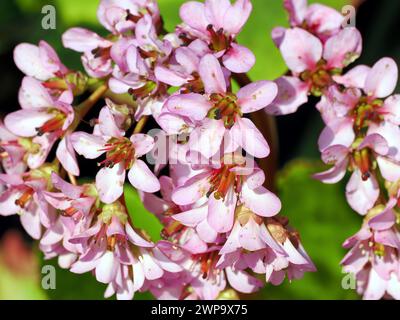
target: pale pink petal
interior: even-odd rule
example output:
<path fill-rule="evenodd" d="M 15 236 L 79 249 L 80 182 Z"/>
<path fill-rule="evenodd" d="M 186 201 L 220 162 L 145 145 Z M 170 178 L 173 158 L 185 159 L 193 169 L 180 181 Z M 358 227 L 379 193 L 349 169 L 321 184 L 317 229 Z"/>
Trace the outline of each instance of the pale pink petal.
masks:
<path fill-rule="evenodd" d="M 392 122 L 393 124 L 400 125 L 400 95 L 393 95 L 386 99 L 385 103 L 384 104 L 380 110 L 383 114 L 385 119 L 388 121 Z"/>
<path fill-rule="evenodd" d="M 133 186 L 139 190 L 150 193 L 154 193 L 160 190 L 160 184 L 157 178 L 154 174 L 142 160 L 137 159 L 132 166 L 128 174 L 128 178 L 130 182 Z"/>
<path fill-rule="evenodd" d="M 240 32 L 247 21 L 249 17 L 253 7 L 251 1 L 247 0 L 236 0 L 234 4 L 229 7 L 224 16 L 223 26 L 225 31 L 232 35 L 236 35 Z"/>
<path fill-rule="evenodd" d="M 265 217 L 270 217 L 274 216 L 280 212 L 281 208 L 281 202 L 277 196 L 262 186 L 257 188 L 253 190 L 249 189 L 245 184 L 242 189 L 241 200 L 245 206 L 251 210 L 258 215 Z"/>
<path fill-rule="evenodd" d="M 83 156 L 88 159 L 95 159 L 101 156 L 105 151 L 102 151 L 106 142 L 102 137 L 90 134 L 83 132 L 75 132 L 70 136 L 71 142 L 75 150 L 78 154 Z"/>
<path fill-rule="evenodd" d="M 111 47 L 112 43 L 109 41 L 102 38 L 95 33 L 86 29 L 82 28 L 71 28 L 64 33 L 62 37 L 62 41 L 65 48 L 68 48 L 78 52 L 89 52 L 97 48 L 104 48 Z"/>
<path fill-rule="evenodd" d="M 57 149 L 56 154 L 57 158 L 60 162 L 64 169 L 65 169 L 70 173 L 75 176 L 79 176 L 80 172 L 75 153 L 72 143 L 69 136 L 66 136 L 65 138 L 61 140 Z"/>
<path fill-rule="evenodd" d="M 309 85 L 296 77 L 290 77 L 284 76 L 274 81 L 278 87 L 278 92 L 277 96 L 273 102 L 266 109 L 267 112 L 273 115 L 285 115 L 293 113 L 297 111 L 299 107 L 306 103 L 308 100 Z"/>
<path fill-rule="evenodd" d="M 249 49 L 236 43 L 232 43 L 231 47 L 226 53 L 223 57 L 223 63 L 226 68 L 231 71 L 235 73 L 245 73 L 249 71 L 255 65 L 256 59 L 254 53 Z"/>
<path fill-rule="evenodd" d="M 393 93 L 396 87 L 398 78 L 398 68 L 396 63 L 393 59 L 389 58 L 381 58 L 373 67 L 366 80 L 364 89 L 367 95 L 371 96 L 375 98 L 383 98 L 388 96 Z"/>
<path fill-rule="evenodd" d="M 210 102 L 203 96 L 199 94 L 189 93 L 191 94 L 183 94 L 170 97 L 166 102 L 165 107 L 171 112 L 183 116 L 188 117 L 194 120 L 203 120 L 206 116 L 211 106 Z"/>
<path fill-rule="evenodd" d="M 191 78 L 183 74 L 178 72 L 179 71 L 172 70 L 163 66 L 157 66 L 155 69 L 155 75 L 158 81 L 160 81 L 174 87 L 179 87 L 187 83 Z"/>
<path fill-rule="evenodd" d="M 230 232 L 232 228 L 234 223 L 234 215 L 237 199 L 231 187 L 224 199 L 219 199 L 219 200 L 215 198 L 215 193 L 211 194 L 208 203 L 208 213 L 207 220 L 209 224 L 216 232 L 221 233 L 225 233 Z"/>
<path fill-rule="evenodd" d="M 385 138 L 381 135 L 376 133 L 372 134 L 369 134 L 359 146 L 357 150 L 361 150 L 365 148 L 369 148 L 377 153 L 377 154 L 385 156 L 389 153 L 389 147 L 388 143 Z"/>
<path fill-rule="evenodd" d="M 230 0 L 206 0 L 205 3 L 205 13 L 208 20 L 214 27 L 217 30 L 224 27 L 224 18 L 228 10 L 231 6 L 231 4 Z"/>
<path fill-rule="evenodd" d="M 342 26 L 345 19 L 343 15 L 339 12 L 332 8 L 324 5 L 318 4 L 311 4 L 308 9 L 305 18 L 305 22 L 315 30 L 319 34 L 329 36 L 334 34 L 339 31 Z"/>
<path fill-rule="evenodd" d="M 207 206 L 204 206 L 197 208 L 178 214 L 171 216 L 174 220 L 178 221 L 184 225 L 190 227 L 195 227 L 201 222 L 207 218 L 208 211 L 208 207 Z"/>
<path fill-rule="evenodd" d="M 142 264 L 144 273 L 147 280 L 155 280 L 160 278 L 163 276 L 164 272 L 162 269 L 149 254 L 147 251 L 142 253 L 141 260 Z"/>
<path fill-rule="evenodd" d="M 364 300 L 379 300 L 384 296 L 386 289 L 386 280 L 382 279 L 376 272 L 373 268 L 370 271 L 370 272 L 367 285 L 366 290 L 363 296 Z"/>
<path fill-rule="evenodd" d="M 110 137 L 120 137 L 124 136 L 125 132 L 119 128 L 112 112 L 108 106 L 106 106 L 101 109 L 98 120 L 98 123 L 100 130 L 104 136 Z"/>
<path fill-rule="evenodd" d="M 313 70 L 315 67 L 317 62 L 321 59 L 323 50 L 321 41 L 310 33 L 302 29 L 295 28 L 286 31 L 285 36 L 280 47 L 281 52 L 286 63 L 290 70 L 294 72 L 300 73 L 306 70 Z"/>
<path fill-rule="evenodd" d="M 190 179 L 184 184 L 180 187 L 175 190 L 172 195 L 172 199 L 176 204 L 181 205 L 187 205 L 192 204 L 196 202 L 201 198 L 206 195 L 210 188 L 210 184 L 208 180 L 209 176 L 208 172 L 198 176 L 196 176 Z"/>
<path fill-rule="evenodd" d="M 379 168 L 379 169 L 384 179 L 391 182 L 397 182 L 400 178 L 400 163 L 391 160 L 388 158 L 379 156 L 376 158 Z"/>
<path fill-rule="evenodd" d="M 205 32 L 207 27 L 210 23 L 206 17 L 204 4 L 197 1 L 190 1 L 183 4 L 180 9 L 180 17 L 186 24 L 195 29 L 201 31 Z"/>
<path fill-rule="evenodd" d="M 36 240 L 40 239 L 40 238 L 42 234 L 42 229 L 40 221 L 40 217 L 38 212 L 31 212 L 31 210 L 27 210 L 27 211 L 24 210 L 20 218 L 22 226 L 23 226 L 26 231 L 32 238 Z"/>
<path fill-rule="evenodd" d="M 255 219 L 250 218 L 246 225 L 245 225 L 240 229 L 239 234 L 239 240 L 241 245 L 244 249 L 252 252 L 253 251 L 261 250 L 261 249 L 265 248 L 265 243 L 261 240 L 260 233 L 260 226 L 253 220 Z"/>
<path fill-rule="evenodd" d="M 198 56 L 197 57 L 196 52 L 188 47 L 179 47 L 175 52 L 175 57 L 178 63 L 183 67 L 184 67 L 187 73 L 191 74 L 199 69 L 198 68 L 200 60 Z"/>
<path fill-rule="evenodd" d="M 346 197 L 351 207 L 361 215 L 366 215 L 369 210 L 373 208 L 379 196 L 379 186 L 374 176 L 372 176 L 366 181 L 362 180 L 361 172 L 357 169 L 353 174 L 346 188 Z"/>
<path fill-rule="evenodd" d="M 198 152 L 207 158 L 210 158 L 217 153 L 221 146 L 222 140 L 225 133 L 225 129 L 223 121 L 210 119 L 206 118 L 202 123 L 201 126 L 197 127 L 192 133 L 190 137 L 190 149 L 194 151 Z"/>
<path fill-rule="evenodd" d="M 205 92 L 209 94 L 216 93 L 225 93 L 226 91 L 227 85 L 225 81 L 225 77 L 220 64 L 217 58 L 213 54 L 208 54 L 201 59 L 199 67 L 199 73 L 204 85 Z"/>
<path fill-rule="evenodd" d="M 323 57 L 327 62 L 329 68 L 342 68 L 347 66 L 356 60 L 360 56 L 362 49 L 362 38 L 360 33 L 357 29 L 352 27 L 347 27 L 349 28 L 345 28 L 336 35 L 328 39 L 328 40 L 325 44 Z"/>
<path fill-rule="evenodd" d="M 99 193 L 100 198 L 103 202 L 108 204 L 112 203 L 118 199 L 123 193 L 123 188 L 125 180 L 126 172 L 124 167 L 120 162 L 111 168 L 107 167 L 103 168 L 97 173 L 96 178 L 96 186 Z"/>
<path fill-rule="evenodd" d="M 268 106 L 276 98 L 278 91 L 278 87 L 274 82 L 268 81 L 259 81 L 248 85 L 244 87 L 239 91 L 237 95 L 239 104 L 243 113 L 250 113 L 255 112 Z"/>
<path fill-rule="evenodd" d="M 142 288 L 143 284 L 144 284 L 145 278 L 143 267 L 141 263 L 137 263 L 133 264 L 133 271 L 134 277 L 133 275 L 134 287 L 134 291 L 136 291 Z"/>
<path fill-rule="evenodd" d="M 18 95 L 20 105 L 23 109 L 46 108 L 53 107 L 54 102 L 49 93 L 38 80 L 30 77 L 25 77 L 22 82 L 21 87 L 19 91 L 19 97 Z"/>
<path fill-rule="evenodd" d="M 24 109 L 8 114 L 4 120 L 4 123 L 8 130 L 17 135 L 23 137 L 33 137 L 37 135 L 38 131 L 37 129 L 44 125 L 44 123 L 54 117 L 50 114 L 42 111 L 31 109 Z"/>
<path fill-rule="evenodd" d="M 346 174 L 347 171 L 348 161 L 343 161 L 338 163 L 332 168 L 327 171 L 313 175 L 313 178 L 319 180 L 324 183 L 329 184 L 335 184 L 342 180 Z"/>
<path fill-rule="evenodd" d="M 22 72 L 28 76 L 44 81 L 54 77 L 52 70 L 47 69 L 43 64 L 41 60 L 40 50 L 38 46 L 26 43 L 22 43 L 17 46 L 14 51 L 14 61 L 17 66 Z"/>
<path fill-rule="evenodd" d="M 129 240 L 130 241 L 135 245 L 139 247 L 148 248 L 153 248 L 154 246 L 154 244 L 144 239 L 135 231 L 129 223 L 127 223 L 125 227 L 126 233 Z"/>
<path fill-rule="evenodd" d="M 257 158 L 266 158 L 270 153 L 270 148 L 265 138 L 251 120 L 244 118 L 239 118 L 236 123 L 239 125 L 241 136 L 234 139 L 238 139 L 237 142 L 246 152 L 253 156 Z"/>
<path fill-rule="evenodd" d="M 344 118 L 343 120 L 339 119 L 325 128 L 321 134 L 318 142 L 320 151 L 324 151 L 327 148 L 334 145 L 341 145 L 345 147 L 350 147 L 354 141 L 355 135 L 352 120 Z"/>
<path fill-rule="evenodd" d="M 240 292 L 249 294 L 258 291 L 263 285 L 263 283 L 259 280 L 242 271 L 235 271 L 231 268 L 226 268 L 226 272 L 229 283 L 234 289 Z"/>
<path fill-rule="evenodd" d="M 306 16 L 308 7 L 307 0 L 284 0 L 284 6 L 287 11 L 288 11 L 290 20 L 291 26 L 298 26 L 302 24 Z"/>
<path fill-rule="evenodd" d="M 148 135 L 144 134 L 135 134 L 131 136 L 130 140 L 135 150 L 135 156 L 137 157 L 141 157 L 146 154 L 150 152 L 154 147 L 155 143 L 154 142 L 154 138 Z"/>
<path fill-rule="evenodd" d="M 113 252 L 109 251 L 107 251 L 100 259 L 96 267 L 96 271 L 95 272 L 97 281 L 107 284 L 114 280 L 115 277 L 117 273 L 117 269 L 119 266 L 119 264 Z"/>
<path fill-rule="evenodd" d="M 16 204 L 16 201 L 22 196 L 22 192 L 19 191 L 15 189 L 7 189 L 7 190 L 3 192 L 0 196 L 0 215 L 4 216 L 8 216 L 16 214 L 21 211 L 21 207 Z"/>
<path fill-rule="evenodd" d="M 338 83 L 344 85 L 344 86 L 349 88 L 353 87 L 357 88 L 362 89 L 364 88 L 367 77 L 371 70 L 371 68 L 365 65 L 360 65 L 355 67 L 342 76 L 333 76 L 333 79 Z"/>

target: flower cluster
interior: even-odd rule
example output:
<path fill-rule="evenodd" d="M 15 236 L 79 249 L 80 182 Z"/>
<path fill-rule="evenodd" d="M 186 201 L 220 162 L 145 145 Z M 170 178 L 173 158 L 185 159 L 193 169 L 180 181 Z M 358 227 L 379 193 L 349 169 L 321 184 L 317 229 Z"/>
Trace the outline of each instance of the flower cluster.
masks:
<path fill-rule="evenodd" d="M 156 0 L 101 0 L 97 13 L 98 19 L 109 33 L 105 38 L 83 28 L 72 28 L 64 33 L 62 40 L 65 47 L 81 53 L 85 73 L 68 69 L 62 64 L 55 51 L 43 40 L 38 45 L 22 44 L 15 49 L 15 63 L 25 75 L 19 94 L 20 110 L 7 115 L 0 127 L 0 139 L 3 173 L 0 178 L 4 191 L 0 197 L 0 215 L 18 214 L 27 232 L 39 241 L 46 258 L 58 257 L 59 265 L 75 273 L 92 272 L 98 281 L 108 285 L 105 297 L 116 295 L 118 299 L 132 299 L 136 291 L 149 291 L 160 299 L 209 299 L 237 297 L 237 292 L 249 294 L 258 291 L 265 281 L 279 286 L 285 279 L 297 279 L 316 269 L 302 246 L 299 235 L 279 213 L 281 209 L 280 199 L 264 187 L 266 175 L 253 160 L 268 157 L 270 150 L 268 143 L 248 115 L 264 108 L 275 109 L 285 92 L 277 92 L 282 83 L 301 84 L 305 92 L 322 90 L 321 81 L 349 62 L 360 47 L 356 31 L 332 32 L 336 38 L 326 41 L 327 31 L 315 25 L 315 30 L 324 35 L 320 40 L 299 28 L 288 30 L 286 39 L 279 40 L 283 52 L 300 51 L 292 46 L 292 39 L 316 42 L 315 52 L 299 57 L 286 56 L 293 67 L 294 77 L 275 82 L 269 81 L 251 82 L 234 93 L 232 82 L 240 74 L 248 72 L 255 63 L 255 55 L 247 48 L 237 43 L 237 37 L 253 10 L 250 0 L 223 0 L 189 1 L 180 8 L 181 23 L 172 34 L 165 31 Z M 137 190 L 146 208 L 158 217 L 164 226 L 161 241 L 153 243 L 144 230 L 137 229 L 126 208 L 124 190 L 126 179 Z M 80 184 L 76 177 L 81 175 L 80 156 L 93 161 L 100 167 L 94 181 Z M 97 117 L 90 120 L 84 118 L 105 99 Z M 150 125 L 161 128 L 156 135 L 142 133 Z M 346 50 L 339 51 L 335 42 L 346 43 Z"/>
<path fill-rule="evenodd" d="M 400 97 L 392 94 L 396 87 L 398 78 L 398 67 L 391 58 L 382 58 L 372 68 L 364 65 L 357 66 L 343 73 L 343 69 L 359 57 L 362 47 L 362 40 L 359 32 L 353 27 L 346 26 L 340 13 L 320 5 L 312 5 L 308 7 L 306 1 L 286 0 L 285 5 L 290 15 L 291 29 L 278 28 L 273 31 L 273 36 L 291 72 L 290 76 L 285 76 L 275 81 L 279 87 L 279 96 L 268 108 L 268 112 L 275 114 L 287 114 L 296 111 L 298 107 L 307 101 L 309 94 L 321 98 L 317 107 L 326 126 L 320 137 L 319 144 L 323 162 L 334 167 L 325 172 L 314 175 L 318 179 L 327 184 L 337 183 L 344 178 L 348 171 L 352 174 L 346 188 L 346 198 L 352 209 L 364 217 L 363 227 L 359 233 L 347 240 L 344 246 L 352 249 L 342 262 L 345 271 L 355 274 L 359 292 L 366 299 L 380 299 L 384 297 L 400 299 L 400 236 L 399 221 L 400 137 Z"/>

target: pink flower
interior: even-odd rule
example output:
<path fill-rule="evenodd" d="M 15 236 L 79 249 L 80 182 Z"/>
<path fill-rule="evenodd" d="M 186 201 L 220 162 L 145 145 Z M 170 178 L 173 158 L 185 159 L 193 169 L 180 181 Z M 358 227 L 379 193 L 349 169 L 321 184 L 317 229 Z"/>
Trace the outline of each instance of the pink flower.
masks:
<path fill-rule="evenodd" d="M 186 283 L 183 288 L 179 281 L 176 281 L 181 292 L 175 293 L 175 297 L 179 295 L 179 299 L 186 299 L 191 297 L 190 292 L 194 291 L 196 299 L 209 300 L 215 300 L 226 288 L 228 284 L 235 290 L 247 294 L 253 293 L 259 290 L 262 286 L 262 282 L 257 279 L 246 272 L 241 270 L 237 270 L 231 267 L 220 268 L 217 266 L 218 258 L 218 247 L 210 247 L 207 252 L 195 255 L 188 254 L 186 251 L 173 249 L 173 244 L 164 243 L 163 246 L 165 248 L 163 252 L 173 261 L 182 266 L 185 272 L 181 276 L 181 280 L 184 279 Z"/>
<path fill-rule="evenodd" d="M 179 272 L 183 269 L 176 264 L 169 260 L 157 246 L 141 237 L 130 225 L 127 221 L 128 218 L 124 207 L 118 202 L 104 206 L 94 225 L 80 234 L 76 234 L 71 238 L 70 242 L 83 245 L 86 249 L 77 262 L 72 265 L 71 271 L 77 273 L 84 273 L 93 270 L 98 281 L 104 283 L 109 284 L 104 296 L 109 297 L 116 293 L 119 299 L 132 299 L 135 292 L 141 289 L 147 281 L 152 281 L 162 278 L 165 272 Z"/>
<path fill-rule="evenodd" d="M 113 76 L 109 81 L 109 86 L 112 91 L 118 94 L 128 93 L 137 101 L 138 107 L 134 118 L 138 119 L 144 115 L 153 115 L 156 119 L 166 99 L 166 93 L 167 89 L 165 84 L 160 83 L 154 74 L 154 70 L 148 65 L 155 63 L 158 59 L 156 53 L 156 58 L 152 57 L 153 51 L 151 51 L 150 58 L 145 59 L 141 55 L 144 49 L 140 48 L 135 40 L 123 38 L 114 45 L 111 51 L 111 55 L 116 64 L 113 71 Z M 162 56 L 171 54 L 169 49 L 167 53 L 162 53 Z M 151 63 L 148 59 L 152 60 Z"/>
<path fill-rule="evenodd" d="M 29 152 L 24 146 L 25 139 L 22 143 L 19 138 L 13 134 L 6 128 L 2 122 L 0 122 L 0 139 L 1 159 L 1 163 L 2 167 L 6 173 L 11 174 L 20 174 L 26 171 L 27 166 L 24 161 L 25 157 L 28 156 Z"/>
<path fill-rule="evenodd" d="M 39 81 L 29 77 L 25 77 L 23 81 L 19 94 L 19 100 L 22 110 L 14 112 L 6 116 L 4 123 L 8 130 L 20 137 L 33 139 L 29 143 L 30 154 L 27 159 L 29 167 L 34 169 L 40 167 L 45 161 L 54 143 L 66 133 L 69 126 L 73 123 L 75 115 L 74 111 L 71 105 L 73 97 L 71 91 L 64 91 L 59 97 L 53 97 Z M 79 175 L 79 170 L 72 147 L 70 144 L 68 134 L 61 141 L 57 149 L 57 157 L 66 169 L 74 175 Z"/>
<path fill-rule="evenodd" d="M 213 55 L 207 55 L 201 60 L 199 69 L 201 78 L 205 87 L 205 95 L 192 93 L 175 95 L 168 99 L 164 107 L 168 111 L 185 119 L 189 119 L 188 124 L 195 123 L 195 129 L 191 134 L 190 149 L 201 154 L 208 159 L 216 154 L 220 149 L 225 133 L 228 135 L 229 146 L 226 152 L 232 152 L 241 147 L 250 154 L 258 158 L 263 158 L 268 156 L 270 150 L 268 144 L 256 127 L 249 119 L 243 118 L 243 114 L 255 112 L 269 105 L 276 96 L 277 88 L 275 84 L 269 81 L 260 81 L 249 85 L 243 88 L 235 95 L 226 91 L 229 85 L 226 81 L 223 70 L 218 61 Z"/>
<path fill-rule="evenodd" d="M 364 299 L 372 300 L 379 300 L 386 296 L 389 296 L 395 299 L 400 299 L 400 268 L 398 259 L 400 247 L 400 234 L 395 226 L 396 216 L 394 209 L 396 205 L 396 200 L 391 200 L 386 207 L 382 208 L 378 207 L 371 211 L 370 215 L 360 231 L 354 236 L 350 238 L 345 242 L 344 247 L 351 249 L 342 262 L 346 272 L 355 274 L 358 286 L 358 292 L 364 295 Z"/>
<path fill-rule="evenodd" d="M 201 221 L 206 220 L 209 225 L 216 233 L 226 233 L 231 231 L 234 224 L 236 208 L 242 204 L 253 211 L 258 215 L 264 217 L 270 217 L 275 215 L 281 210 L 281 204 L 278 198 L 262 186 L 265 180 L 264 172 L 257 168 L 245 168 L 243 158 L 239 157 L 232 159 L 232 157 L 225 157 L 225 162 L 223 161 L 218 167 L 209 167 L 201 170 L 199 174 L 188 180 L 181 186 L 174 190 L 172 196 L 172 200 L 177 204 L 182 206 L 185 205 L 208 203 L 208 207 L 198 208 L 174 216 L 174 218 L 182 223 L 191 227 L 202 228 Z"/>
<path fill-rule="evenodd" d="M 160 15 L 158 6 L 156 1 L 152 0 L 101 0 L 97 13 L 97 17 L 100 22 L 106 29 L 114 34 L 121 34 L 131 30 L 134 30 L 138 21 L 142 17 L 144 13 L 151 15 L 154 24 L 159 25 L 160 23 Z"/>
<path fill-rule="evenodd" d="M 38 46 L 26 43 L 19 44 L 14 51 L 14 61 L 18 68 L 27 76 L 36 78 L 37 80 L 44 81 L 57 77 L 61 77 L 69 71 L 61 62 L 57 54 L 51 46 L 46 41 L 40 41 Z"/>
<path fill-rule="evenodd" d="M 88 30 L 81 28 L 72 28 L 63 33 L 62 40 L 64 47 L 83 53 L 82 60 L 83 65 L 86 71 L 91 77 L 98 78 L 102 78 L 112 73 L 112 62 L 110 52 L 113 42 L 107 40 Z"/>
<path fill-rule="evenodd" d="M 305 272 L 315 272 L 315 268 L 300 242 L 297 233 L 289 228 L 287 219 L 281 218 L 268 218 L 265 223 L 261 220 L 250 210 L 244 207 L 239 212 L 237 221 L 225 244 L 220 251 L 221 256 L 217 266 L 222 269 L 227 266 L 231 266 L 236 269 L 241 270 L 249 268 L 254 272 L 258 274 L 265 274 L 266 280 L 274 285 L 281 285 L 287 273 L 289 280 L 301 278 Z"/>
<path fill-rule="evenodd" d="M 279 48 L 286 63 L 293 75 L 292 77 L 284 76 L 276 81 L 279 93 L 276 99 L 266 110 L 270 113 L 278 115 L 288 114 L 297 111 L 298 107 L 308 101 L 308 93 L 321 97 L 330 86 L 335 84 L 335 80 L 334 75 L 341 72 L 342 69 L 354 61 L 360 56 L 362 48 L 362 39 L 358 29 L 348 27 L 344 29 L 337 34 L 329 38 L 324 44 L 316 37 L 310 33 L 300 28 L 289 29 L 285 31 L 283 38 L 279 46 Z"/>
<path fill-rule="evenodd" d="M 88 134 L 84 132 L 75 132 L 71 137 L 72 144 L 77 153 L 88 159 L 95 159 L 106 153 L 106 159 L 100 163 L 103 167 L 98 173 L 96 177 L 96 185 L 101 200 L 106 203 L 111 203 L 115 201 L 122 195 L 126 174 L 126 170 L 129 170 L 128 174 L 128 178 L 132 185 L 139 190 L 150 192 L 155 192 L 159 190 L 160 186 L 158 180 L 143 161 L 138 159 L 151 151 L 154 145 L 154 139 L 148 135 L 142 134 L 135 134 L 129 139 L 124 136 L 126 133 L 119 128 L 109 107 L 107 106 L 101 110 L 99 117 L 99 123 L 94 134 Z"/>
<path fill-rule="evenodd" d="M 319 4 L 307 5 L 307 0 L 284 0 L 284 5 L 289 14 L 290 22 L 291 27 L 296 27 L 303 28 L 316 36 L 324 42 L 332 36 L 336 35 L 343 27 L 345 20 L 344 16 L 339 12 L 329 7 Z M 273 31 L 276 35 L 277 30 Z"/>
<path fill-rule="evenodd" d="M 348 168 L 354 171 L 347 186 L 346 191 L 347 199 L 352 208 L 360 214 L 365 215 L 375 205 L 380 193 L 375 171 L 372 164 L 373 159 L 377 157 L 379 168 L 383 176 L 390 181 L 396 181 L 400 171 L 400 165 L 393 162 L 390 157 L 390 149 L 388 144 L 384 137 L 378 134 L 372 134 L 363 139 L 356 141 L 352 146 L 348 146 L 337 144 L 332 145 L 322 151 L 322 157 L 323 161 L 328 164 L 334 164 L 334 167 L 326 172 L 315 175 L 314 177 L 326 183 L 336 183 L 344 177 Z"/>
<path fill-rule="evenodd" d="M 200 227 L 196 228 L 180 223 L 179 219 L 174 219 L 177 217 L 189 207 L 185 206 L 180 207 L 173 202 L 171 197 L 173 192 L 176 187 L 171 178 L 164 176 L 160 177 L 161 192 L 162 198 L 160 198 L 153 194 L 141 192 L 141 198 L 146 209 L 156 215 L 164 227 L 161 233 L 163 238 L 177 244 L 186 250 L 194 254 L 198 254 L 207 251 L 208 247 L 207 243 L 215 243 L 220 241 L 217 233 L 211 230 L 206 220 L 202 215 L 202 211 L 198 209 L 199 217 L 199 221 L 201 218 L 203 224 Z"/>
<path fill-rule="evenodd" d="M 244 73 L 249 71 L 253 66 L 255 62 L 254 54 L 248 49 L 236 43 L 235 38 L 240 32 L 247 21 L 252 10 L 252 3 L 248 0 L 238 0 L 233 4 L 228 0 L 206 0 L 204 4 L 196 1 L 190 1 L 182 5 L 180 12 L 180 16 L 184 23 L 178 30 L 183 38 L 190 41 L 197 39 L 197 38 L 207 42 L 212 50 L 218 58 L 222 58 L 225 67 L 231 71 L 237 73 Z"/>
<path fill-rule="evenodd" d="M 33 172 L 29 172 L 22 175 L 12 174 L 0 174 L 1 183 L 7 187 L 5 191 L 0 195 L 0 215 L 7 216 L 18 214 L 21 220 L 21 224 L 30 236 L 35 239 L 40 239 L 42 232 L 42 225 L 47 228 L 51 226 L 54 220 L 54 210 L 47 205 L 42 196 L 42 192 L 48 187 L 48 182 L 46 179 L 47 170 L 52 170 L 51 167 L 44 167 Z"/>
<path fill-rule="evenodd" d="M 53 172 L 51 176 L 51 181 L 54 187 L 60 190 L 60 192 L 52 192 L 44 191 L 43 195 L 45 199 L 51 206 L 60 211 L 63 216 L 70 217 L 77 221 L 87 216 L 91 213 L 92 207 L 97 199 L 97 191 L 94 186 L 89 184 L 81 186 L 75 186 L 66 182 Z"/>

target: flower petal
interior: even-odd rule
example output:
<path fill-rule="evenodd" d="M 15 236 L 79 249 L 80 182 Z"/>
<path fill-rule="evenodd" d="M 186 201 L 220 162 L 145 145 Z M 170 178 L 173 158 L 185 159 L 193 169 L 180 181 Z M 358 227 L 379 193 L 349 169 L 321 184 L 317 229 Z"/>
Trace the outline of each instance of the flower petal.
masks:
<path fill-rule="evenodd" d="M 225 93 L 226 91 L 227 85 L 225 81 L 225 77 L 220 64 L 218 60 L 213 54 L 208 54 L 202 58 L 200 62 L 199 69 L 199 73 L 202 80 L 205 88 L 205 92 L 208 94 L 217 93 Z"/>
<path fill-rule="evenodd" d="M 294 28 L 286 31 L 285 36 L 280 47 L 281 52 L 286 63 L 290 70 L 297 73 L 300 73 L 306 70 L 313 70 L 317 63 L 321 59 L 323 50 L 322 44 L 320 40 L 308 32 L 302 29 Z"/>
<path fill-rule="evenodd" d="M 126 172 L 124 167 L 120 162 L 111 168 L 106 167 L 101 169 L 96 176 L 96 185 L 101 201 L 108 204 L 112 203 L 118 199 L 123 193 L 123 187 L 124 185 Z"/>
<path fill-rule="evenodd" d="M 250 113 L 255 112 L 268 106 L 276 98 L 278 91 L 278 87 L 274 82 L 268 81 L 259 81 L 248 85 L 241 89 L 240 90 L 237 95 L 239 104 L 243 113 Z"/>
<path fill-rule="evenodd" d="M 130 182 L 133 186 L 139 190 L 150 193 L 154 193 L 160 190 L 160 184 L 157 178 L 154 174 L 142 160 L 137 159 L 134 163 L 128 174 L 128 178 Z"/>
<path fill-rule="evenodd" d="M 254 53 L 249 49 L 236 43 L 232 43 L 230 48 L 225 54 L 222 58 L 224 66 L 229 70 L 235 73 L 245 73 L 251 70 L 255 63 L 256 59 Z"/>
<path fill-rule="evenodd" d="M 377 98 L 383 98 L 388 96 L 393 93 L 396 87 L 398 78 L 398 68 L 396 63 L 393 59 L 389 58 L 381 58 L 373 67 L 366 80 L 364 91 L 368 94 L 367 95 Z"/>

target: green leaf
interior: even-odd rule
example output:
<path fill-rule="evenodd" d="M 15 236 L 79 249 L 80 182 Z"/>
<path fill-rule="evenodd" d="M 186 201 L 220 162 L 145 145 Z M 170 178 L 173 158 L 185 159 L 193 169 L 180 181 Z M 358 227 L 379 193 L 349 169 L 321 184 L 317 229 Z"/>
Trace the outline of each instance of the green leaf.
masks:
<path fill-rule="evenodd" d="M 127 209 L 135 227 L 146 231 L 154 242 L 161 240 L 161 235 L 162 225 L 159 221 L 153 214 L 146 210 L 141 201 L 139 196 L 133 187 L 126 185 L 124 190 L 126 205 Z"/>
<path fill-rule="evenodd" d="M 299 231 L 303 245 L 318 269 L 317 273 L 309 273 L 302 279 L 290 283 L 286 280 L 282 286 L 274 287 L 269 284 L 260 297 L 267 299 L 356 299 L 357 295 L 351 290 L 343 290 L 342 285 L 343 273 L 339 264 L 346 252 L 342 247 L 342 243 L 350 236 L 357 232 L 363 219 L 350 209 L 345 199 L 344 184 L 325 185 L 318 181 L 312 179 L 311 175 L 324 169 L 316 162 L 298 160 L 286 166 L 279 175 L 278 180 L 279 195 L 283 204 L 282 215 L 289 217 L 291 226 Z"/>

